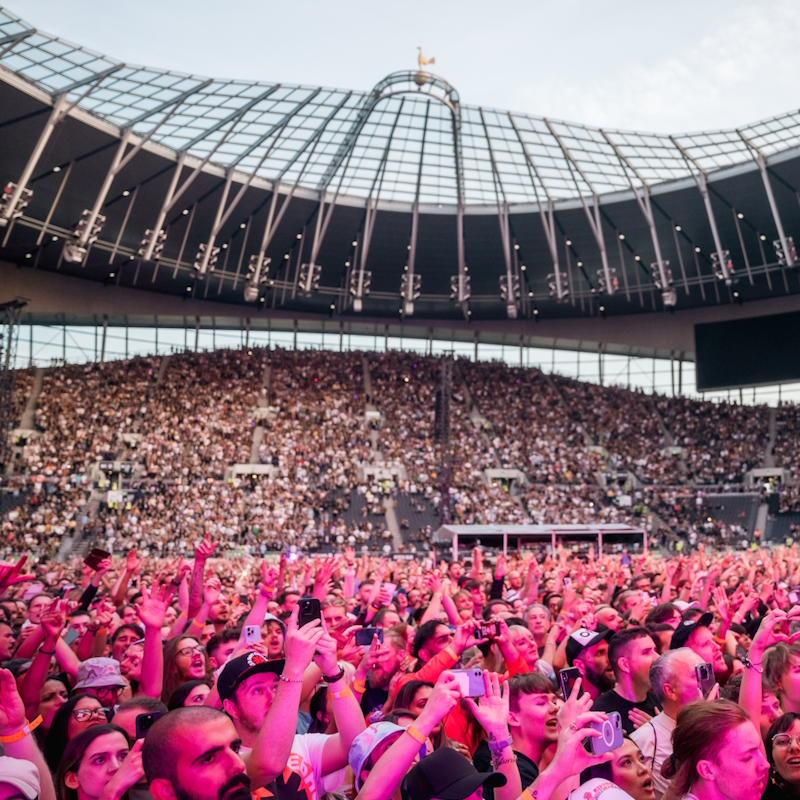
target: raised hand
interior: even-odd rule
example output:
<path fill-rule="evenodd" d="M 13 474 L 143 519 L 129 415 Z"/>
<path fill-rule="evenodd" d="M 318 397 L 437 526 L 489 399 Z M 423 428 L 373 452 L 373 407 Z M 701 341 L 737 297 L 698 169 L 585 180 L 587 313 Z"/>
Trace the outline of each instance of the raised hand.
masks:
<path fill-rule="evenodd" d="M 324 634 L 319 619 L 312 620 L 301 628 L 297 626 L 299 610 L 296 606 L 287 622 L 284 650 L 285 654 L 285 666 L 284 671 L 288 677 L 300 678 L 314 657 L 317 644 Z"/>
<path fill-rule="evenodd" d="M 207 533 L 202 542 L 197 545 L 195 549 L 195 559 L 198 560 L 204 561 L 211 557 L 218 544 L 216 541 L 212 543 L 210 538 Z"/>
<path fill-rule="evenodd" d="M 35 575 L 22 575 L 19 573 L 27 560 L 27 555 L 23 555 L 16 564 L 10 562 L 0 561 L 0 596 L 11 586 L 23 582 L 33 580 Z"/>
<path fill-rule="evenodd" d="M 0 669 L 0 737 L 18 733 L 25 726 L 25 708 L 17 688 L 16 682 L 11 672 L 5 669 Z"/>
<path fill-rule="evenodd" d="M 502 740 L 508 735 L 509 693 L 508 689 L 503 693 L 498 674 L 485 671 L 483 673 L 485 692 L 478 705 L 472 698 L 464 698 L 476 719 L 486 732 L 490 740 Z"/>
<path fill-rule="evenodd" d="M 587 712 L 577 716 L 568 727 L 561 730 L 558 741 L 557 749 L 550 767 L 563 773 L 565 777 L 575 775 L 592 766 L 611 761 L 614 757 L 614 751 L 610 751 L 599 756 L 595 756 L 584 748 L 583 741 L 587 738 L 597 738 L 602 736 L 601 732 L 589 727 L 590 722 L 603 722 L 607 718 L 606 714 Z"/>
<path fill-rule="evenodd" d="M 579 696 L 582 684 L 582 678 L 578 678 L 575 682 L 569 696 L 558 712 L 557 717 L 560 730 L 568 729 L 578 718 L 582 714 L 588 712 L 591 708 L 593 702 L 591 696 L 587 693 Z"/>
<path fill-rule="evenodd" d="M 42 614 L 40 622 L 45 634 L 46 639 L 55 642 L 60 636 L 66 623 L 66 618 L 61 606 L 61 600 L 54 600 L 47 610 Z"/>
<path fill-rule="evenodd" d="M 484 643 L 488 640 L 484 639 L 475 638 L 474 634 L 480 628 L 480 621 L 472 619 L 458 626 L 453 639 L 452 648 L 458 655 L 469 647 Z"/>
<path fill-rule="evenodd" d="M 434 687 L 424 709 L 418 718 L 418 723 L 415 727 L 424 730 L 426 724 L 432 728 L 442 720 L 456 705 L 462 696 L 458 682 L 452 672 L 444 671 L 439 678 Z"/>
<path fill-rule="evenodd" d="M 141 752 L 145 739 L 138 739 L 134 743 L 118 770 L 112 777 L 101 792 L 99 800 L 112 800 L 124 796 L 131 787 L 138 783 L 144 776 L 144 772 Z"/>
<path fill-rule="evenodd" d="M 164 617 L 172 596 L 166 584 L 159 585 L 155 580 L 149 591 L 146 586 L 141 587 L 142 603 L 135 608 L 142 624 L 147 628 L 155 628 L 160 629 L 163 625 Z"/>
<path fill-rule="evenodd" d="M 141 564 L 141 559 L 138 558 L 137 550 L 132 550 L 127 553 L 126 558 L 126 571 L 131 574 L 136 572 L 139 568 Z"/>

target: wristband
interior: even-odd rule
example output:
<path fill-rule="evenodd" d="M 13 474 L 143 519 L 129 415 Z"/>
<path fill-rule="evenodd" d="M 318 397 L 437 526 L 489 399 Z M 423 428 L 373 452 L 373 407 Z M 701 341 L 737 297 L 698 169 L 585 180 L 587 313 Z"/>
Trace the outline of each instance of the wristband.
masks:
<path fill-rule="evenodd" d="M 330 692 L 330 693 L 334 699 L 340 699 L 353 696 L 349 686 L 347 686 L 340 691 L 336 692 Z"/>
<path fill-rule="evenodd" d="M 281 681 L 289 683 L 297 683 L 302 684 L 303 682 L 303 678 L 295 679 L 287 677 L 283 675 L 280 675 L 279 678 Z"/>
<path fill-rule="evenodd" d="M 742 664 L 747 668 L 752 668 L 756 670 L 759 674 L 763 674 L 763 670 L 760 664 L 758 665 L 751 661 L 746 655 L 742 660 Z"/>
<path fill-rule="evenodd" d="M 510 733 L 505 739 L 493 741 L 490 738 L 487 743 L 492 755 L 499 757 L 504 749 L 513 743 L 513 738 Z"/>
<path fill-rule="evenodd" d="M 180 615 L 179 613 L 179 618 L 184 618 L 184 619 L 188 618 L 188 615 L 186 611 L 181 611 Z"/>
<path fill-rule="evenodd" d="M 271 596 L 275 594 L 275 587 L 266 587 L 262 586 L 260 589 L 260 593 L 262 597 L 269 599 Z"/>
<path fill-rule="evenodd" d="M 366 681 L 354 680 L 352 686 L 355 691 L 360 694 L 364 694 L 366 689 Z"/>
<path fill-rule="evenodd" d="M 197 619 L 195 619 L 197 618 L 193 619 L 191 624 L 190 627 L 196 626 L 197 628 L 201 629 L 204 627 L 205 623 L 199 623 Z"/>
<path fill-rule="evenodd" d="M 100 627 L 96 629 L 95 633 L 98 634 L 107 634 L 107 628 L 103 627 Z"/>
<path fill-rule="evenodd" d="M 407 733 L 420 744 L 427 744 L 427 737 L 423 734 L 412 724 L 407 727 L 404 731 Z"/>
<path fill-rule="evenodd" d="M 43 654 L 51 656 L 55 655 L 55 650 L 51 651 L 45 651 L 40 648 L 39 651 L 40 654 Z"/>
<path fill-rule="evenodd" d="M 444 650 L 444 652 L 447 652 L 453 659 L 457 661 L 459 657 L 459 655 L 448 645 Z"/>
<path fill-rule="evenodd" d="M 23 728 L 16 733 L 8 736 L 0 736 L 0 743 L 6 744 L 18 741 L 28 735 L 42 723 L 42 717 L 40 714 L 36 719 L 31 722 L 26 722 Z"/>

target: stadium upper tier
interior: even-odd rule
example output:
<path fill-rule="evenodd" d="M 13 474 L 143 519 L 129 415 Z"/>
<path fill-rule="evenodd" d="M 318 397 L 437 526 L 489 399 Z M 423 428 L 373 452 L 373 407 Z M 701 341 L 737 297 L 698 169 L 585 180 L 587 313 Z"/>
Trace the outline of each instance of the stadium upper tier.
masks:
<path fill-rule="evenodd" d="M 397 73 L 367 92 L 319 87 L 208 78 L 130 65 L 37 30 L 0 8 L 0 65 L 53 95 L 66 94 L 66 99 L 100 118 L 164 146 L 223 166 L 317 191 L 334 187 L 341 194 L 364 198 L 378 194 L 381 200 L 408 203 L 494 205 L 500 199 L 510 204 L 527 204 L 629 190 L 633 184 L 654 185 L 751 162 L 758 150 L 768 157 L 800 145 L 800 112 L 792 112 L 736 129 L 673 135 L 614 130 L 462 104 L 457 93 L 441 79 L 426 74 L 427 83 L 405 92 L 415 73 Z"/>
<path fill-rule="evenodd" d="M 463 104 L 455 88 L 439 77 L 422 71 L 394 72 L 368 92 L 198 77 L 123 63 L 41 32 L 0 7 L 0 231 L 0 257 L 17 264 L 175 295 L 327 316 L 361 312 L 378 319 L 416 317 L 465 321 L 608 315 L 736 302 L 798 293 L 797 258 L 792 235 L 800 224 L 800 111 L 730 130 L 672 135 L 611 130 Z"/>

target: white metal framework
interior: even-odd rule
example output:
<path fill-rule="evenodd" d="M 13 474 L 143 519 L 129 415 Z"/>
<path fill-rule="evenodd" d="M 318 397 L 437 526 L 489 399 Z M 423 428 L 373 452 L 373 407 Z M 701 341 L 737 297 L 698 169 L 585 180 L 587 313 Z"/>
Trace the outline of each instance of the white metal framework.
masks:
<path fill-rule="evenodd" d="M 121 136 L 127 133 L 225 168 L 318 192 L 335 189 L 337 195 L 418 205 L 439 204 L 450 206 L 538 204 L 585 198 L 592 207 L 600 194 L 630 190 L 633 181 L 645 200 L 657 184 L 684 178 L 702 178 L 723 168 L 763 159 L 800 145 L 800 111 L 792 112 L 736 129 L 673 136 L 606 129 L 461 104 L 457 94 L 445 82 L 430 75 L 428 84 L 406 93 L 387 91 L 384 80 L 370 94 L 329 88 L 204 78 L 126 64 L 36 30 L 6 10 L 0 8 L 0 69 L 24 78 L 52 96 L 54 107 L 46 137 L 75 105 L 118 127 Z M 25 181 L 18 179 L 12 207 L 23 193 Z M 432 102 L 438 91 L 447 102 Z"/>

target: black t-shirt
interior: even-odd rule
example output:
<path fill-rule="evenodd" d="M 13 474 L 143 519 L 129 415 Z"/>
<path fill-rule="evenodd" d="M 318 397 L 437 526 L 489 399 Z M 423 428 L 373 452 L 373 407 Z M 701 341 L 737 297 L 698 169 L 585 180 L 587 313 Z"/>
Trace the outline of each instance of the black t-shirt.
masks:
<path fill-rule="evenodd" d="M 381 710 L 388 699 L 388 689 L 371 688 L 368 686 L 361 700 L 361 708 L 366 718 L 370 714 L 376 710 Z"/>
<path fill-rule="evenodd" d="M 635 729 L 629 718 L 629 713 L 632 709 L 636 708 L 646 713 L 652 717 L 660 707 L 653 693 L 649 692 L 644 702 L 634 703 L 624 698 L 612 689 L 599 696 L 593 703 L 592 711 L 610 712 L 615 711 L 620 713 L 623 729 L 629 736 Z"/>
<path fill-rule="evenodd" d="M 536 764 L 524 754 L 514 751 L 517 758 L 517 765 L 519 772 L 523 791 L 534 783 L 539 775 L 539 770 Z M 484 739 L 478 746 L 473 757 L 473 763 L 478 772 L 493 772 L 491 753 L 487 743 Z M 494 800 L 493 788 L 487 786 L 483 786 L 483 800 Z"/>

